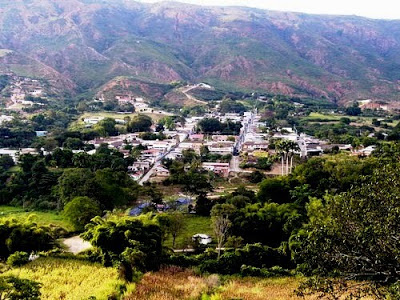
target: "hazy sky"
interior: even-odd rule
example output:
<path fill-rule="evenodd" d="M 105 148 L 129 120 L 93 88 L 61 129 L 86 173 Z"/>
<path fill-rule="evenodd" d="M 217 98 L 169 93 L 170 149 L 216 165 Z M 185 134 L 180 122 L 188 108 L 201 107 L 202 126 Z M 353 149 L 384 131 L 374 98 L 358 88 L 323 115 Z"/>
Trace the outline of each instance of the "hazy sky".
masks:
<path fill-rule="evenodd" d="M 373 0 L 294 0 L 175 0 L 178 2 L 184 2 L 203 5 L 234 5 L 255 7 L 268 9 L 272 10 L 291 11 L 311 13 L 322 14 L 338 14 L 355 15 L 373 18 L 400 19 L 400 0 L 381 0 L 377 1 Z M 144 2 L 161 2 L 157 0 L 140 0 Z"/>

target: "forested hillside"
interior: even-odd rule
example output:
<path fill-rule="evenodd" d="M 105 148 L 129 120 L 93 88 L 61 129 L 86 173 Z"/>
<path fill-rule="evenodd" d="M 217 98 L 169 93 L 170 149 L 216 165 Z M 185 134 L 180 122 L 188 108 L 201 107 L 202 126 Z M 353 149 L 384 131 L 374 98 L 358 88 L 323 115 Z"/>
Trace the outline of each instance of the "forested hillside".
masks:
<path fill-rule="evenodd" d="M 371 98 L 387 100 L 397 100 L 400 57 L 400 22 L 376 20 L 356 17 L 323 16 L 276 12 L 245 8 L 202 7 L 177 3 L 143 4 L 132 1 L 91 1 L 17 0 L 19 1 L 0 1 L 0 49 L 12 50 L 0 52 L 0 69 L 11 71 L 21 75 L 47 78 L 55 85 L 76 93 L 89 91 L 119 76 L 129 76 L 133 79 L 146 82 L 167 83 L 175 80 L 206 81 L 218 87 L 252 90 L 262 90 L 280 94 L 324 97 L 337 101 Z"/>

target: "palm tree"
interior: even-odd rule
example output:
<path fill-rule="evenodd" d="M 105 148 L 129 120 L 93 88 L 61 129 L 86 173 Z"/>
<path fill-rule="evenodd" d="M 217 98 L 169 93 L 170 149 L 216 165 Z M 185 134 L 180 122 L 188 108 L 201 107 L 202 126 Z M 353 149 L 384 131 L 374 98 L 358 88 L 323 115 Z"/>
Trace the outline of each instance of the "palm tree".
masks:
<path fill-rule="evenodd" d="M 290 172 L 288 173 L 291 173 L 293 169 L 293 162 L 294 152 L 299 151 L 300 151 L 300 147 L 299 147 L 298 143 L 297 143 L 293 141 L 291 141 L 290 146 Z"/>
<path fill-rule="evenodd" d="M 299 150 L 299 147 L 297 143 L 293 141 L 289 140 L 281 140 L 276 144 L 276 148 L 279 152 L 281 155 L 282 171 L 282 175 L 288 175 L 290 170 L 291 173 L 293 166 L 293 156 L 294 152 Z M 284 163 L 286 160 L 286 169 L 284 172 Z M 290 158 L 290 169 L 289 166 L 289 156 Z"/>

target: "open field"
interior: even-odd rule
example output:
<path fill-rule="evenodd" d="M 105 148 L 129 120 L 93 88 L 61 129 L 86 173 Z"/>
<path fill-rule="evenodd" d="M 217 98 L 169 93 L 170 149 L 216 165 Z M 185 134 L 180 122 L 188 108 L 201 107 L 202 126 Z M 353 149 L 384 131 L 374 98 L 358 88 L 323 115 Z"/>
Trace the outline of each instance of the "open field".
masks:
<path fill-rule="evenodd" d="M 157 112 L 156 108 L 154 113 L 130 113 L 124 114 L 113 112 L 95 112 L 85 113 L 79 116 L 78 120 L 74 121 L 76 122 L 71 123 L 69 129 L 72 130 L 77 130 L 82 129 L 86 126 L 85 125 L 83 121 L 85 118 L 102 117 L 106 118 L 123 119 L 126 117 L 134 118 L 133 117 L 139 114 L 143 114 L 148 116 L 152 118 L 153 122 L 156 122 L 161 119 L 168 115 L 164 113 L 157 113 Z"/>
<path fill-rule="evenodd" d="M 69 231 L 73 231 L 73 227 L 62 215 L 55 212 L 28 211 L 20 207 L 6 206 L 0 206 L 0 218 L 5 217 L 14 217 L 18 219 L 18 220 L 30 218 L 34 218 L 35 222 L 41 225 L 53 225 L 61 227 Z"/>
<path fill-rule="evenodd" d="M 342 115 L 332 114 L 326 114 L 315 112 L 311 112 L 308 117 L 303 118 L 309 121 L 313 121 L 313 120 L 317 121 L 322 120 L 325 122 L 329 122 L 340 121 L 341 118 L 348 118 L 352 121 L 356 121 L 357 119 L 357 117 L 346 116 Z"/>
<path fill-rule="evenodd" d="M 92 296 L 99 300 L 103 300 L 110 299 L 109 296 L 115 294 L 125 283 L 118 279 L 117 269 L 111 268 L 107 268 L 100 265 L 80 260 L 56 258 L 40 258 L 22 267 L 8 271 L 2 275 L 14 275 L 23 278 L 33 280 L 42 284 L 41 293 L 42 293 L 41 300 L 48 300 L 60 299 L 69 300 L 78 300 L 87 299 Z M 131 284 L 127 287 L 131 293 L 135 285 Z"/>
<path fill-rule="evenodd" d="M 311 112 L 310 115 L 302 119 L 312 122 L 321 122 L 325 123 L 332 122 L 339 122 L 341 118 L 347 118 L 351 120 L 352 124 L 360 126 L 365 125 L 372 126 L 372 120 L 375 119 L 382 119 L 379 117 L 361 117 L 349 116 L 334 114 L 326 114 L 315 112 Z M 397 125 L 399 122 L 399 120 L 395 120 L 391 123 L 387 123 L 388 125 L 393 127 Z"/>
<path fill-rule="evenodd" d="M 197 275 L 192 271 L 172 267 L 153 273 L 147 273 L 132 294 L 126 300 L 140 300 L 144 299 L 151 300 L 171 300 L 180 299 L 184 300 L 195 299 L 201 299 L 226 300 L 230 299 L 253 300 L 286 300 L 305 299 L 307 300 L 316 299 L 316 297 L 310 297 L 300 298 L 295 296 L 294 292 L 301 279 L 288 277 L 267 279 L 253 278 L 236 278 L 220 279 L 215 275 L 202 277 Z M 213 295 L 209 298 L 205 297 L 200 297 L 206 294 Z"/>
<path fill-rule="evenodd" d="M 177 236 L 176 240 L 176 244 L 175 248 L 181 248 L 186 247 L 191 240 L 191 238 L 194 234 L 201 233 L 213 236 L 211 225 L 211 220 L 209 217 L 205 217 L 187 214 L 184 218 L 184 224 L 182 227 L 182 232 Z M 165 243 L 167 247 L 172 247 L 172 238 L 173 237 L 169 236 Z"/>

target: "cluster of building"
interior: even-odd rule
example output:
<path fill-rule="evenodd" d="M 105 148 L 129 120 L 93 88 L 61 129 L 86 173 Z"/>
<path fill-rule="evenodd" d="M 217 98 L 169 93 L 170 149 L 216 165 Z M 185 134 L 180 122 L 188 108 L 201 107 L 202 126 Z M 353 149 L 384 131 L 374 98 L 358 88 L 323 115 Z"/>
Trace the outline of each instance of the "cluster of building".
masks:
<path fill-rule="evenodd" d="M 11 98 L 12 104 L 19 104 L 31 106 L 35 104 L 44 105 L 41 103 L 35 103 L 32 101 L 26 100 L 26 96 L 39 97 L 46 97 L 45 92 L 41 82 L 38 80 L 25 77 L 12 76 L 13 81 L 10 87 Z"/>
<path fill-rule="evenodd" d="M 4 123 L 11 122 L 14 118 L 13 116 L 5 115 L 0 115 L 0 126 Z"/>
<path fill-rule="evenodd" d="M 142 150 L 133 165 L 129 166 L 129 173 L 132 178 L 139 181 L 169 177 L 169 171 L 161 165 L 161 161 L 165 158 L 174 160 L 181 158 L 184 150 L 192 149 L 198 154 L 206 147 L 210 154 L 216 154 L 224 156 L 232 155 L 232 162 L 220 161 L 203 162 L 202 168 L 224 177 L 228 177 L 231 172 L 239 172 L 243 171 L 238 167 L 240 163 L 239 153 L 247 153 L 246 158 L 257 160 L 262 151 L 266 155 L 275 154 L 275 150 L 270 148 L 270 139 L 277 139 L 290 140 L 297 143 L 299 147 L 298 153 L 302 158 L 321 154 L 335 147 L 340 150 L 352 150 L 351 145 L 340 145 L 332 144 L 305 134 L 299 134 L 295 128 L 283 128 L 273 131 L 268 130 L 256 110 L 240 114 L 234 113 L 221 114 L 216 112 L 208 113 L 200 117 L 188 117 L 183 124 L 177 123 L 175 130 L 164 130 L 164 135 L 168 138 L 161 140 L 148 140 L 142 139 L 139 133 L 122 134 L 116 137 L 100 138 L 87 142 L 94 145 L 95 149 L 87 152 L 92 155 L 100 145 L 106 144 L 111 148 L 121 152 L 126 157 L 131 155 L 130 149 L 141 145 Z M 199 134 L 196 129 L 198 122 L 205 118 L 215 118 L 222 122 L 232 121 L 241 123 L 242 127 L 238 135 L 229 135 L 215 134 L 211 135 Z M 150 109 L 142 98 L 135 98 L 129 95 L 117 95 L 116 99 L 120 104 L 127 103 L 133 104 L 138 111 Z M 19 82 L 14 88 L 16 100 L 22 93 L 22 86 L 30 87 L 29 92 L 39 97 L 43 92 L 38 88 L 34 89 L 36 81 L 30 80 L 26 84 Z M 35 153 L 35 149 L 18 150 L 0 149 L 0 155 L 10 155 L 16 162 L 20 154 Z M 87 127 L 93 126 L 105 118 L 103 117 L 88 117 L 83 120 Z M 358 155 L 368 155 L 375 149 L 371 147 L 358 151 Z M 0 119 L 0 123 L 12 120 L 12 117 L 3 115 Z M 125 119 L 116 119 L 116 123 L 125 124 Z M 37 136 L 44 136 L 48 132 L 37 132 Z"/>
<path fill-rule="evenodd" d="M 28 154 L 37 155 L 39 154 L 37 150 L 34 148 L 27 148 L 17 149 L 19 150 L 4 148 L 0 148 L 0 156 L 8 155 L 9 156 L 13 159 L 14 163 L 18 163 L 20 156 L 23 155 Z"/>

